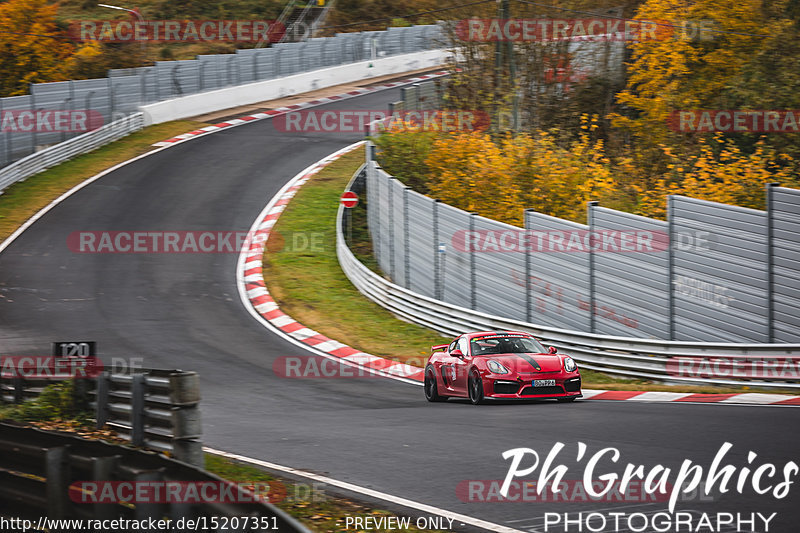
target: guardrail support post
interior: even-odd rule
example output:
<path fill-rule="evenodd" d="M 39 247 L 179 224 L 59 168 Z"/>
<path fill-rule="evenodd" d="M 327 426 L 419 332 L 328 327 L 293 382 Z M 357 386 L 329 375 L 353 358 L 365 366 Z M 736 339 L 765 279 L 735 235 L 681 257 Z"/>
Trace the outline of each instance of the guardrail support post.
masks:
<path fill-rule="evenodd" d="M 473 311 L 477 309 L 476 277 L 476 253 L 471 244 L 468 250 L 469 255 L 470 275 L 470 307 Z M 475 213 L 470 213 L 469 226 L 470 235 L 474 235 L 475 229 L 475 220 L 478 215 Z"/>
<path fill-rule="evenodd" d="M 386 181 L 388 189 L 388 213 L 389 247 L 389 274 L 393 282 L 396 282 L 395 257 L 395 244 L 394 240 L 395 236 L 394 229 L 394 200 L 393 196 L 394 184 L 395 178 L 390 178 Z"/>
<path fill-rule="evenodd" d="M 35 128 L 31 128 L 31 153 L 35 153 L 37 144 L 37 128 L 33 127 Z M 29 83 L 30 106 L 32 110 L 36 110 L 36 103 L 35 105 L 36 98 L 33 89 L 34 83 Z"/>
<path fill-rule="evenodd" d="M 46 492 L 47 504 L 47 516 L 50 518 L 64 518 L 69 505 L 68 490 L 70 474 L 68 447 L 62 445 L 61 447 L 53 448 L 46 450 L 45 455 Z"/>
<path fill-rule="evenodd" d="M 409 198 L 411 187 L 406 186 L 404 189 L 403 200 L 403 220 L 404 242 L 404 286 L 406 289 L 410 289 L 410 245 L 409 216 Z"/>
<path fill-rule="evenodd" d="M 533 321 L 532 312 L 532 287 L 531 280 L 532 272 L 531 247 L 529 238 L 525 238 L 525 288 L 526 322 L 530 323 Z M 526 209 L 524 215 L 523 226 L 527 235 L 531 230 L 529 223 L 530 218 L 527 213 L 534 210 L 533 209 Z"/>
<path fill-rule="evenodd" d="M 156 503 L 136 503 L 134 514 L 136 520 L 146 520 L 150 518 L 156 519 L 168 513 L 162 512 L 162 504 Z M 136 474 L 134 477 L 134 483 L 151 482 L 158 482 L 163 480 L 163 470 L 148 470 Z"/>
<path fill-rule="evenodd" d="M 96 404 L 95 411 L 96 427 L 99 429 L 106 425 L 108 414 L 109 379 L 109 372 L 104 370 L 96 379 Z"/>
<path fill-rule="evenodd" d="M 111 481 L 115 478 L 113 476 L 121 456 L 110 456 L 108 457 L 92 457 L 92 479 L 98 481 Z M 116 510 L 114 505 L 99 503 L 93 504 L 93 518 L 98 520 L 113 519 L 116 515 Z"/>
<path fill-rule="evenodd" d="M 381 177 L 377 170 L 379 168 L 373 159 L 367 161 L 367 167 L 368 177 L 370 173 L 373 177 L 371 181 L 368 179 L 369 184 L 375 188 L 374 197 L 376 200 L 375 204 L 372 208 L 375 214 L 373 218 L 374 224 L 374 228 L 369 228 L 372 234 L 373 252 L 376 259 L 380 265 L 382 249 L 381 242 L 381 219 L 383 215 L 381 208 Z M 374 150 L 374 145 L 370 144 L 370 151 Z M 370 204 L 368 202 L 368 210 Z"/>
<path fill-rule="evenodd" d="M 4 148 L 5 156 L 1 162 L 4 166 L 10 162 L 10 135 L 6 132 L 0 131 L 0 136 L 2 136 L 4 140 Z M 4 99 L 0 98 L 0 116 L 5 116 L 3 113 L 3 100 Z"/>
<path fill-rule="evenodd" d="M 173 405 L 180 406 L 196 405 L 200 400 L 199 375 L 195 372 L 184 372 L 180 374 L 174 374 L 169 377 L 170 387 L 170 400 Z"/>
<path fill-rule="evenodd" d="M 202 468 L 205 468 L 205 458 L 202 446 L 202 442 L 197 440 L 177 439 L 173 439 L 172 443 L 174 459 Z"/>
<path fill-rule="evenodd" d="M 668 302 L 669 340 L 674 341 L 676 336 L 675 327 L 675 281 L 674 266 L 675 260 L 674 256 L 676 242 L 675 238 L 674 217 L 674 203 L 672 195 L 667 195 L 667 202 L 668 241 L 668 281 L 669 285 L 668 290 Z"/>
<path fill-rule="evenodd" d="M 144 374 L 136 374 L 132 376 L 131 391 L 132 406 L 131 411 L 131 425 L 132 431 L 131 436 L 133 445 L 138 446 L 143 446 L 145 440 L 144 436 L 145 414 L 145 378 Z"/>
<path fill-rule="evenodd" d="M 13 396 L 15 404 L 20 404 L 24 401 L 24 397 L 25 383 L 22 377 L 17 376 L 13 378 L 13 385 L 14 389 Z"/>
<path fill-rule="evenodd" d="M 596 307 L 595 266 L 594 246 L 592 244 L 589 251 L 589 293 L 590 333 L 596 333 Z M 596 201 L 591 201 L 587 203 L 587 221 L 589 229 L 590 239 L 592 239 L 594 232 L 594 207 L 600 203 Z"/>
<path fill-rule="evenodd" d="M 768 343 L 775 343 L 774 312 L 775 305 L 774 290 L 774 206 L 773 202 L 774 198 L 774 188 L 778 186 L 778 183 L 770 183 L 766 185 L 766 205 L 767 227 L 767 269 L 768 281 L 767 285 L 768 305 L 767 313 L 768 327 Z"/>
<path fill-rule="evenodd" d="M 433 237 L 432 248 L 434 268 L 434 298 L 444 301 L 443 273 L 441 271 L 439 247 L 439 234 L 438 211 L 439 200 L 433 200 L 432 205 L 432 225 Z"/>

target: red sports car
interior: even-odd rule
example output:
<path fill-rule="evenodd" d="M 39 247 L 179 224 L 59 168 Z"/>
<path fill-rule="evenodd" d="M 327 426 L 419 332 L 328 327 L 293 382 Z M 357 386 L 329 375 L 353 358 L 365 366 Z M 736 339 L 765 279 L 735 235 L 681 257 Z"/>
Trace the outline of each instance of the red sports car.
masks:
<path fill-rule="evenodd" d="M 444 401 L 449 397 L 469 398 L 473 404 L 480 404 L 486 399 L 535 399 L 554 398 L 560 401 L 572 401 L 581 396 L 581 378 L 575 362 L 571 357 L 558 353 L 553 346 L 546 350 L 531 333 L 504 331 L 497 332 L 486 331 L 463 334 L 448 344 L 433 346 L 431 355 L 425 369 L 424 388 L 427 400 L 433 402 Z"/>

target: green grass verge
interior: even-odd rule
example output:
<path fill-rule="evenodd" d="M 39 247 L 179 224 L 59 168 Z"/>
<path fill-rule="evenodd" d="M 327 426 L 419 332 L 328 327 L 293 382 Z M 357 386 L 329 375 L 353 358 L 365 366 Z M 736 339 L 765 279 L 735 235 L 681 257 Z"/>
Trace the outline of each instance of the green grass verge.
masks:
<path fill-rule="evenodd" d="M 363 162 L 364 150 L 360 149 L 343 157 L 326 167 L 302 187 L 277 222 L 264 255 L 264 277 L 270 292 L 286 313 L 302 324 L 323 334 L 365 352 L 402 361 L 417 366 L 424 366 L 431 345 L 442 342 L 442 337 L 434 331 L 402 321 L 358 292 L 340 269 L 335 250 L 335 224 L 339 197 L 354 173 Z M 640 390 L 703 393 L 728 393 L 753 392 L 749 387 L 731 387 L 676 385 L 665 385 L 639 379 L 626 379 L 582 368 L 583 387 L 613 390 Z M 353 212 L 352 250 L 367 267 L 378 272 L 366 226 L 366 210 L 361 202 Z M 313 237 L 318 246 L 292 246 L 295 242 L 301 244 L 312 241 Z M 767 390 L 762 392 L 780 392 L 791 394 L 795 392 Z"/>
<path fill-rule="evenodd" d="M 84 180 L 114 165 L 153 149 L 152 144 L 208 125 L 195 121 L 174 121 L 148 127 L 89 153 L 77 157 L 13 185 L 7 188 L 0 197 L 0 243 L 29 218 L 56 198 Z"/>
<path fill-rule="evenodd" d="M 275 505 L 296 518 L 313 531 L 326 532 L 345 531 L 345 517 L 371 517 L 375 518 L 397 516 L 396 514 L 361 504 L 349 499 L 335 496 L 329 493 L 326 486 L 321 484 L 296 482 L 276 476 L 258 467 L 211 454 L 206 454 L 206 470 L 227 480 L 245 485 L 264 483 L 271 484 L 270 488 L 275 487 L 276 498 Z M 389 533 L 397 530 L 387 529 L 370 529 L 379 533 Z M 435 531 L 416 528 L 412 526 L 406 531 Z"/>
<path fill-rule="evenodd" d="M 354 172 L 364 160 L 364 149 L 358 149 L 318 173 L 298 193 L 281 216 L 271 235 L 265 254 L 264 271 L 270 291 L 282 310 L 300 322 L 331 338 L 368 353 L 421 365 L 429 353 L 430 346 L 441 341 L 442 337 L 434 331 L 398 320 L 389 312 L 362 296 L 353 286 L 341 270 L 335 253 L 335 218 L 341 193 Z M 307 240 L 310 246 L 301 246 Z"/>

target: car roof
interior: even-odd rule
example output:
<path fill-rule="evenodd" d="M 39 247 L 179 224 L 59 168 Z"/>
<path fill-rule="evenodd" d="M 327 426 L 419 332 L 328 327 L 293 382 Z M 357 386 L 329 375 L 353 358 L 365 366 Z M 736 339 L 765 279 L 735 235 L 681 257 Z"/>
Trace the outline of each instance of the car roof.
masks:
<path fill-rule="evenodd" d="M 533 337 L 533 335 L 529 333 L 520 331 L 482 331 L 478 332 L 473 332 L 463 335 L 471 339 L 478 337 L 492 336 L 513 335 L 518 335 L 530 337 Z"/>

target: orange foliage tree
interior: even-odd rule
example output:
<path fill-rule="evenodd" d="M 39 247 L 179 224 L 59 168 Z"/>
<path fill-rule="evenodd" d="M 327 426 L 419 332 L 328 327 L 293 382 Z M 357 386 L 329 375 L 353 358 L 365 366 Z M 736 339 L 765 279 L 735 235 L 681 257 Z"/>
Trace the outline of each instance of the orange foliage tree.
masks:
<path fill-rule="evenodd" d="M 47 4 L 44 0 L 9 0 L 0 4 L 0 95 L 7 96 L 27 94 L 29 84 L 64 79 L 68 68 L 67 60 L 76 48 L 57 27 L 55 22 L 56 6 Z"/>
<path fill-rule="evenodd" d="M 531 208 L 546 214 L 577 221 L 585 220 L 586 202 L 592 200 L 611 200 L 616 187 L 609 161 L 604 157 L 602 141 L 590 141 L 589 130 L 598 126 L 587 121 L 578 139 L 567 149 L 559 147 L 551 134 L 542 131 L 532 135 L 505 136 L 496 143 L 485 133 L 471 133 L 452 136 L 443 136 L 434 143 L 426 162 L 430 171 L 429 187 L 431 194 L 446 203 L 497 220 L 516 225 L 523 224 L 523 208 Z"/>

